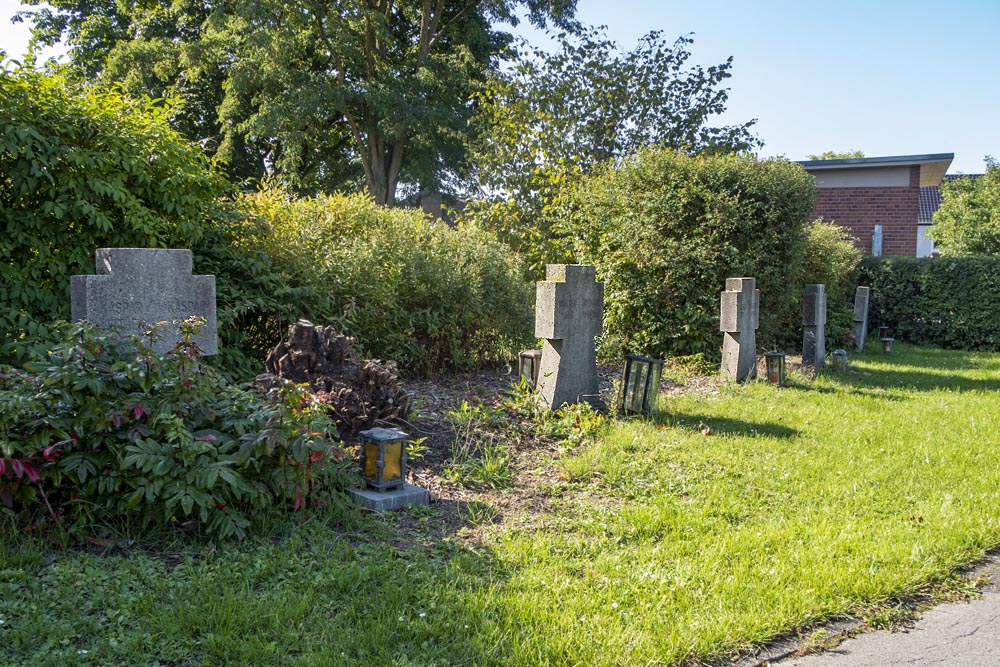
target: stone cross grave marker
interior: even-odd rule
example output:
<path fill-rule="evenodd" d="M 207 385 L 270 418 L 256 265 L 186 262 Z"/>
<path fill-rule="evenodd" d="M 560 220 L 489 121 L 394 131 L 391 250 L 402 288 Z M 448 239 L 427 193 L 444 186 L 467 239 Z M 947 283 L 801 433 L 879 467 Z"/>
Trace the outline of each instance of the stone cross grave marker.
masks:
<path fill-rule="evenodd" d="M 604 284 L 596 282 L 596 270 L 594 266 L 550 264 L 547 268 L 545 281 L 538 281 L 536 292 L 536 336 L 544 339 L 538 378 L 538 386 L 541 397 L 552 410 L 564 405 L 586 401 L 597 407 L 601 407 L 597 374 L 595 337 L 602 332 Z"/>
<path fill-rule="evenodd" d="M 720 331 L 724 333 L 722 364 L 722 372 L 726 379 L 740 382 L 756 377 L 756 351 L 755 332 L 759 325 L 759 303 L 760 293 L 756 286 L 755 278 L 744 277 L 726 279 L 726 290 L 721 293 L 720 322 Z"/>
<path fill-rule="evenodd" d="M 854 324 L 853 331 L 855 338 L 855 343 L 858 350 L 863 350 L 867 334 L 870 288 L 866 286 L 859 286 L 856 291 L 854 306 Z"/>
<path fill-rule="evenodd" d="M 180 339 L 178 323 L 192 316 L 204 317 L 207 322 L 194 339 L 204 355 L 217 354 L 217 334 L 215 277 L 210 275 L 192 275 L 192 252 L 186 249 L 100 248 L 95 253 L 97 275 L 75 275 L 71 277 L 71 316 L 73 321 L 83 320 L 106 327 L 116 327 L 128 333 L 137 334 L 160 322 L 168 322 L 158 330 L 159 337 L 153 341 L 153 350 L 160 355 L 173 348 Z"/>
<path fill-rule="evenodd" d="M 805 285 L 803 319 L 804 328 L 802 364 L 822 368 L 825 363 L 825 341 L 826 303 L 825 286 L 821 284 L 809 284 Z"/>

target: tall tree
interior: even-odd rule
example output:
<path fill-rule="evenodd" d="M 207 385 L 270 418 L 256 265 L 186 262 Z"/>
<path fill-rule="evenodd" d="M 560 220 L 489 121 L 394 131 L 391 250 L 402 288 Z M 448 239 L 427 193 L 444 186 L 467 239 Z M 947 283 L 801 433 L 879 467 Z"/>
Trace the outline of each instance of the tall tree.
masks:
<path fill-rule="evenodd" d="M 218 153 L 239 178 L 275 175 L 300 193 L 365 187 L 380 204 L 393 204 L 399 182 L 437 186 L 465 159 L 463 135 L 474 110 L 469 100 L 474 85 L 495 69 L 511 35 L 493 28 L 497 22 L 517 23 L 517 8 L 524 8 L 531 23 L 572 28 L 576 0 L 140 0 L 131 4 L 110 0 L 52 0 L 33 16 L 36 38 L 43 44 L 65 39 L 71 47 L 71 67 L 81 76 L 121 82 L 128 92 L 180 97 L 184 103 L 177 125 Z M 24 0 L 36 6 L 43 0 Z"/>

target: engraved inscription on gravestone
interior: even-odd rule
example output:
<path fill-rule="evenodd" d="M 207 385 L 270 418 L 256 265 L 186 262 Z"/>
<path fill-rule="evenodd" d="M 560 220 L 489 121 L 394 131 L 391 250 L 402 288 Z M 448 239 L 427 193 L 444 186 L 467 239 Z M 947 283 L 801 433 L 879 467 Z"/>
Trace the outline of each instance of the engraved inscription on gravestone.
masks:
<path fill-rule="evenodd" d="M 756 377 L 756 352 L 755 331 L 759 326 L 759 307 L 760 291 L 755 287 L 755 278 L 744 277 L 726 279 L 726 291 L 722 292 L 720 298 L 720 331 L 724 333 L 723 349 L 722 372 L 726 379 L 742 382 Z"/>
<path fill-rule="evenodd" d="M 159 338 L 153 342 L 153 349 L 161 355 L 169 350 L 180 340 L 178 323 L 192 316 L 200 316 L 207 320 L 195 340 L 204 355 L 216 354 L 218 350 L 215 287 L 215 277 L 208 275 L 192 275 L 192 254 L 190 250 L 133 248 L 100 248 L 95 253 L 97 275 L 77 275 L 71 277 L 71 316 L 73 321 L 83 320 L 106 327 L 116 327 L 135 335 L 160 322 L 168 322 L 159 331 Z"/>
<path fill-rule="evenodd" d="M 582 400 L 601 407 L 597 374 L 595 337 L 602 331 L 604 284 L 596 282 L 596 267 L 580 265 L 547 265 L 547 280 L 537 282 L 536 305 L 536 336 L 544 339 L 538 379 L 538 388 L 541 396 L 550 408 L 557 408 L 566 403 L 573 404 Z"/>

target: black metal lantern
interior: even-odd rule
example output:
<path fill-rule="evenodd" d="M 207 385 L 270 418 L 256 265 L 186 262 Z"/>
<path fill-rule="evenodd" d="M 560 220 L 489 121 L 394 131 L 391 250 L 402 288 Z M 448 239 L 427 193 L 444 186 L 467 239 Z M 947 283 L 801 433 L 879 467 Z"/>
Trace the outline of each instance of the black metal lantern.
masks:
<path fill-rule="evenodd" d="M 786 354 L 782 352 L 770 352 L 765 354 L 766 364 L 766 375 L 769 383 L 780 387 L 785 387 L 785 364 Z"/>
<path fill-rule="evenodd" d="M 626 354 L 620 408 L 623 413 L 640 414 L 652 414 L 659 392 L 660 381 L 664 363 L 662 359 Z"/>
<path fill-rule="evenodd" d="M 882 343 L 883 349 L 884 354 L 891 355 L 893 348 L 894 338 L 890 337 L 884 337 L 880 339 Z"/>
<path fill-rule="evenodd" d="M 834 368 L 840 372 L 847 372 L 847 352 L 843 349 L 837 349 L 833 351 L 834 363 Z"/>
<path fill-rule="evenodd" d="M 406 445 L 409 435 L 397 429 L 375 428 L 358 433 L 362 437 L 361 448 L 361 470 L 363 478 L 368 487 L 379 490 L 385 490 L 405 486 L 407 460 Z"/>
<path fill-rule="evenodd" d="M 529 350 L 520 352 L 519 357 L 519 374 L 521 378 L 533 386 L 537 386 L 541 355 L 541 350 Z"/>

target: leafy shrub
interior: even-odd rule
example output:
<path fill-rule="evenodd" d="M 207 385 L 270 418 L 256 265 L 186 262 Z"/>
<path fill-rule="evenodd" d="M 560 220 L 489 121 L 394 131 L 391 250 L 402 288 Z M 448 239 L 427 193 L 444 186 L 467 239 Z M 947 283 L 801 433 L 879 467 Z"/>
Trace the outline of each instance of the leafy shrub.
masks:
<path fill-rule="evenodd" d="M 249 357 L 259 357 L 276 341 L 284 325 L 295 320 L 294 304 L 299 293 L 275 280 L 268 257 L 254 247 L 257 222 L 240 217 L 226 196 L 229 186 L 200 149 L 169 128 L 167 120 L 173 110 L 169 103 L 130 99 L 117 93 L 92 89 L 73 90 L 61 77 L 24 68 L 0 69 L 0 215 L 6 233 L 0 239 L 0 330 L 5 335 L 0 347 L 0 363 L 20 364 L 56 342 L 48 323 L 70 317 L 70 275 L 94 273 L 94 251 L 100 247 L 161 247 L 192 248 L 196 272 L 216 275 L 221 353 L 213 362 L 242 378 L 256 373 Z"/>
<path fill-rule="evenodd" d="M 1000 305 L 994 297 L 1000 287 L 1000 257 L 918 258 L 880 258 L 863 259 L 859 283 L 871 286 L 870 321 L 873 326 L 888 325 L 894 338 L 916 344 L 929 344 L 951 349 L 1000 351 Z"/>
<path fill-rule="evenodd" d="M 764 346 L 784 335 L 783 324 L 793 320 L 801 299 L 805 224 L 813 209 L 814 187 L 812 178 L 798 165 L 782 160 L 761 160 L 742 155 L 692 157 L 658 147 L 640 151 L 619 165 L 605 165 L 568 194 L 557 213 L 564 216 L 563 233 L 574 243 L 578 261 L 596 265 L 599 278 L 605 282 L 605 355 L 624 350 L 655 355 L 682 355 L 700 353 L 718 359 L 721 339 L 718 330 L 719 297 L 727 277 L 754 276 L 762 295 L 759 339 Z"/>
<path fill-rule="evenodd" d="M 134 337 L 122 337 L 86 324 L 61 326 L 63 340 L 50 354 L 27 365 L 28 372 L 6 369 L 0 377 L 0 512 L 24 525 L 45 515 L 73 531 L 103 521 L 130 516 L 144 526 L 188 521 L 219 537 L 243 536 L 251 512 L 276 505 L 298 508 L 330 498 L 347 481 L 346 465 L 328 437 L 337 436 L 323 409 L 310 407 L 309 394 L 291 385 L 267 398 L 228 385 L 213 369 L 202 364 L 194 347 L 184 341 L 161 359 Z"/>
<path fill-rule="evenodd" d="M 862 253 L 854 244 L 853 238 L 845 228 L 818 220 L 806 226 L 804 261 L 802 283 L 825 284 L 827 299 L 827 317 L 826 336 L 828 345 L 835 347 L 844 344 L 852 336 L 854 293 Z M 798 318 L 788 322 L 783 329 L 798 332 L 802 326 L 801 309 Z M 801 343 L 801 336 L 796 341 L 788 340 L 789 345 Z M 799 293 L 797 301 L 801 308 L 803 294 Z"/>
<path fill-rule="evenodd" d="M 298 315 L 318 323 L 333 324 L 355 338 L 364 355 L 397 360 L 404 371 L 415 373 L 467 368 L 479 363 L 509 359 L 528 338 L 531 328 L 531 286 L 524 281 L 515 262 L 494 235 L 472 224 L 453 227 L 426 218 L 420 211 L 380 208 L 368 197 L 336 195 L 294 200 L 279 190 L 267 190 L 246 198 L 247 207 L 265 222 L 270 232 L 259 240 L 285 284 L 300 285 L 310 296 L 297 302 Z"/>

